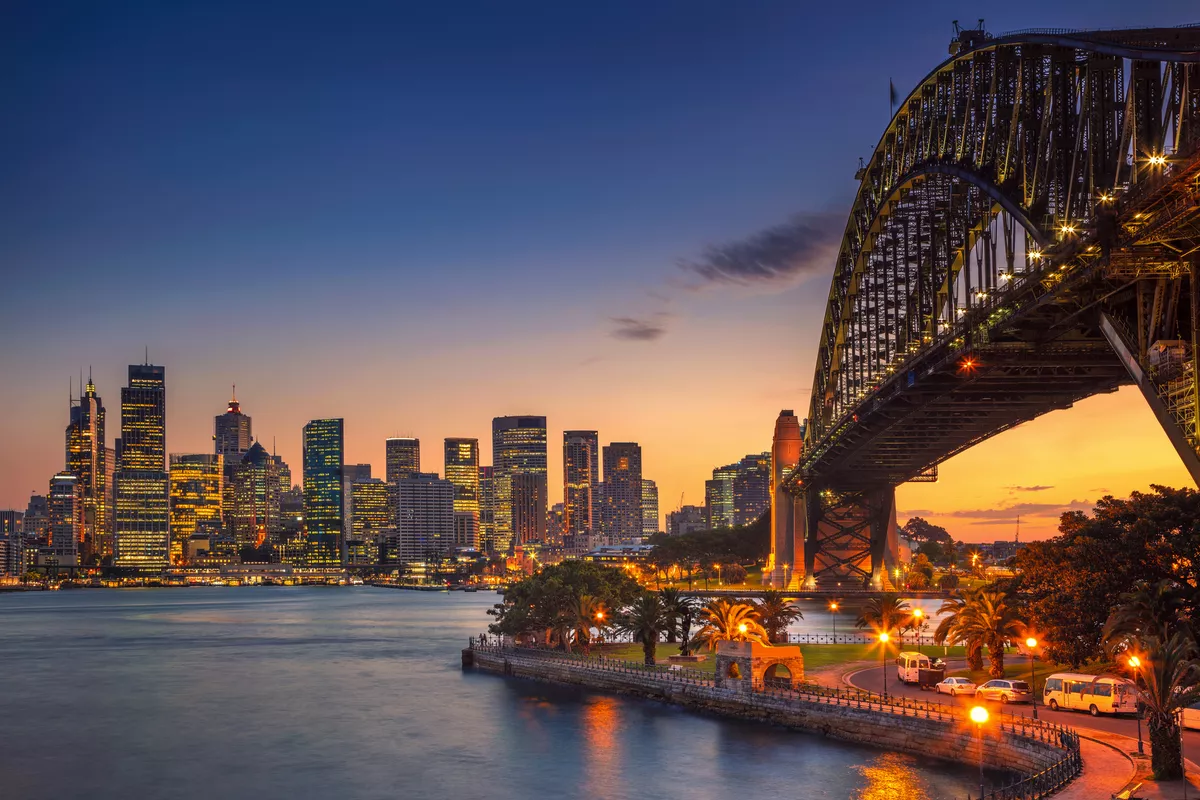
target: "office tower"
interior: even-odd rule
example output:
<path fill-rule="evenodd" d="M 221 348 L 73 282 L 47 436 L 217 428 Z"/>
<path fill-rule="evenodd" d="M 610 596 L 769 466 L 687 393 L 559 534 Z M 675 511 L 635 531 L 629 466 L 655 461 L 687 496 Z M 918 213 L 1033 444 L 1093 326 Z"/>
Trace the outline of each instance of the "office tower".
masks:
<path fill-rule="evenodd" d="M 348 564 L 368 564 L 379 563 L 382 557 L 381 549 L 386 539 L 393 531 L 393 512 L 395 487 L 381 479 L 369 479 L 354 482 L 351 487 L 353 514 L 352 528 L 347 547 Z"/>
<path fill-rule="evenodd" d="M 495 547 L 501 553 L 510 553 L 514 542 L 541 541 L 545 531 L 547 484 L 547 449 L 546 418 L 542 416 L 511 416 L 493 418 L 493 472 L 495 503 Z M 518 511 L 514 503 L 515 478 L 519 475 L 529 475 L 534 477 L 522 480 L 521 501 L 526 504 Z M 540 499 L 542 504 L 539 509 L 533 506 Z"/>
<path fill-rule="evenodd" d="M 454 546 L 454 508 L 455 488 L 453 483 L 440 477 L 435 473 L 417 473 L 413 476 L 401 478 L 394 485 L 395 520 L 394 524 L 398 545 L 395 549 L 399 560 L 405 562 L 433 560 L 450 553 Z"/>
<path fill-rule="evenodd" d="M 563 547 L 565 542 L 565 530 L 566 516 L 565 503 L 560 502 L 553 505 L 548 509 L 546 527 L 546 544 L 552 547 Z"/>
<path fill-rule="evenodd" d="M 642 530 L 643 537 L 647 538 L 659 532 L 659 501 L 657 484 L 652 480 L 642 479 L 642 513 L 643 517 Z"/>
<path fill-rule="evenodd" d="M 153 570 L 164 569 L 169 563 L 168 476 L 166 472 L 165 367 L 144 364 L 129 366 L 128 375 L 129 386 L 122 389 L 121 432 L 118 472 L 116 476 L 114 564 L 119 567 Z"/>
<path fill-rule="evenodd" d="M 106 509 L 104 529 L 97 531 L 97 538 L 98 552 L 101 557 L 112 557 L 114 550 L 115 505 L 116 492 L 115 483 L 117 464 L 115 448 L 105 447 L 104 458 L 105 485 L 104 489 Z"/>
<path fill-rule="evenodd" d="M 239 403 L 236 398 L 236 387 L 234 387 L 233 395 L 224 414 L 217 415 L 214 419 L 214 453 L 223 456 L 227 468 L 237 464 L 249 449 L 253 441 L 251 427 L 251 417 L 241 412 Z"/>
<path fill-rule="evenodd" d="M 278 545 L 284 525 L 280 499 L 284 488 L 280 467 L 283 461 L 268 453 L 260 442 L 255 442 L 226 473 L 230 475 L 231 485 L 225 494 L 231 505 L 226 511 L 227 532 L 239 550 L 244 547 L 260 547 L 265 543 Z"/>
<path fill-rule="evenodd" d="M 170 559 L 173 565 L 183 565 L 186 561 L 189 540 L 197 535 L 209 538 L 220 535 L 223 524 L 225 493 L 225 479 L 224 458 L 221 454 L 171 454 L 169 473 L 169 501 Z"/>
<path fill-rule="evenodd" d="M 372 476 L 372 466 L 368 464 L 344 464 L 343 469 L 343 539 L 350 539 L 353 529 L 353 499 L 352 486 L 355 482 L 371 480 Z"/>
<path fill-rule="evenodd" d="M 676 511 L 667 513 L 666 533 L 671 536 L 683 535 L 695 531 L 702 531 L 707 529 L 706 511 L 703 507 L 692 505 L 685 505 Z"/>
<path fill-rule="evenodd" d="M 0 541 L 4 546 L 3 554 L 0 558 L 0 574 L 17 576 L 24 575 L 24 541 L 23 524 L 24 512 L 13 510 L 0 510 Z"/>
<path fill-rule="evenodd" d="M 66 430 L 66 471 L 77 476 L 83 500 L 82 557 L 99 556 L 109 527 L 109 494 L 106 465 L 105 411 L 90 374 L 83 395 L 71 399 L 69 424 Z"/>
<path fill-rule="evenodd" d="M 603 457 L 606 536 L 611 544 L 641 544 L 643 526 L 641 452 L 640 444 L 631 442 L 615 442 L 603 448 Z"/>
<path fill-rule="evenodd" d="M 734 483 L 736 479 L 739 464 L 732 464 L 714 469 L 712 480 L 706 481 L 706 507 L 708 515 L 708 522 L 710 529 L 726 528 L 734 526 Z"/>
<path fill-rule="evenodd" d="M 771 452 L 765 452 L 758 454 L 749 454 L 738 463 L 733 485 L 733 526 L 744 526 L 752 524 L 770 508 L 770 478 Z"/>
<path fill-rule="evenodd" d="M 49 541 L 49 506 L 47 496 L 31 495 L 24 515 L 23 524 L 24 535 L 34 540 L 38 545 L 45 546 Z"/>
<path fill-rule="evenodd" d="M 84 517 L 84 506 L 81 482 L 73 473 L 66 471 L 57 474 L 50 479 L 48 499 L 49 516 L 50 546 L 54 564 L 61 566 L 77 566 L 80 541 L 83 533 Z"/>
<path fill-rule="evenodd" d="M 444 475 L 455 487 L 454 509 L 455 513 L 455 546 L 463 548 L 477 548 L 479 543 L 479 441 L 473 438 L 446 438 L 444 442 Z"/>
<path fill-rule="evenodd" d="M 272 459 L 275 463 L 278 471 L 281 492 L 287 492 L 293 489 L 292 475 L 289 466 L 283 460 L 281 456 L 276 455 L 272 455 Z"/>
<path fill-rule="evenodd" d="M 303 478 L 304 514 L 307 537 L 307 562 L 309 566 L 339 566 L 341 561 L 342 511 L 342 474 L 344 455 L 344 421 L 338 418 L 313 420 L 303 428 Z"/>
<path fill-rule="evenodd" d="M 385 441 L 385 457 L 386 461 L 385 478 L 388 483 L 393 483 L 402 478 L 411 477 L 420 472 L 420 442 L 418 438 L 404 437 L 391 437 Z"/>
<path fill-rule="evenodd" d="M 479 547 L 484 552 L 491 553 L 495 552 L 496 531 L 495 526 L 495 500 L 493 470 L 492 466 L 480 466 L 479 471 L 479 503 L 480 507 L 479 526 Z"/>
<path fill-rule="evenodd" d="M 600 529 L 599 519 L 600 503 L 597 488 L 600 478 L 599 462 L 600 450 L 597 431 L 564 431 L 564 544 L 570 548 L 588 548 L 592 534 Z"/>

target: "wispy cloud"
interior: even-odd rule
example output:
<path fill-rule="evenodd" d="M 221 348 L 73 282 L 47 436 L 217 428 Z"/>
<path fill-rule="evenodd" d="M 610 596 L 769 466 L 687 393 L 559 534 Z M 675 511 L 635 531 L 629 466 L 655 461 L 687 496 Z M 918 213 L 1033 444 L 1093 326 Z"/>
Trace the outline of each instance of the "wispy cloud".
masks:
<path fill-rule="evenodd" d="M 767 228 L 739 240 L 707 246 L 697 259 L 683 259 L 678 262 L 680 268 L 691 277 L 701 280 L 691 288 L 712 284 L 746 286 L 786 286 L 812 275 L 831 272 L 837 248 L 844 230 L 844 216 L 828 212 L 797 214 L 785 223 Z"/>
<path fill-rule="evenodd" d="M 650 318 L 642 318 L 627 316 L 613 317 L 609 319 L 614 326 L 610 333 L 613 338 L 629 341 L 653 341 L 662 337 L 667 331 L 665 324 L 667 314 L 659 313 Z"/>
<path fill-rule="evenodd" d="M 1053 485 L 1040 485 L 1026 486 L 1012 485 L 1004 487 L 1012 492 L 1036 492 L 1043 491 L 1055 488 Z"/>
<path fill-rule="evenodd" d="M 968 509 L 952 511 L 939 515 L 972 521 L 972 524 L 1001 524 L 1011 522 L 1018 516 L 1027 517 L 1056 517 L 1068 511 L 1090 511 L 1093 507 L 1093 502 L 1086 500 L 1073 500 L 1068 503 L 1018 503 L 996 509 Z"/>

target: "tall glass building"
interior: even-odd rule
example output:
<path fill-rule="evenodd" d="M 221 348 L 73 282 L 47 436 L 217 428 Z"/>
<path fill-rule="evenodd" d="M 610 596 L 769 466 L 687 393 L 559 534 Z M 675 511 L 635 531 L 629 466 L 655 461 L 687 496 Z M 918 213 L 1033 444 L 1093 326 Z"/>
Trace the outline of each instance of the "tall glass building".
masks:
<path fill-rule="evenodd" d="M 659 523 L 659 495 L 656 483 L 652 480 L 642 479 L 642 510 L 643 524 L 642 529 L 643 537 L 647 538 L 660 532 Z"/>
<path fill-rule="evenodd" d="M 84 555 L 107 555 L 110 527 L 110 492 L 106 459 L 105 410 L 90 375 L 84 393 L 71 403 L 69 424 L 66 431 L 66 471 L 77 477 L 82 495 L 82 526 L 81 542 Z"/>
<path fill-rule="evenodd" d="M 479 441 L 473 438 L 446 438 L 444 442 L 444 477 L 454 485 L 455 492 L 454 503 L 455 547 L 474 548 L 478 546 L 479 530 Z"/>
<path fill-rule="evenodd" d="M 226 472 L 231 475 L 232 487 L 225 493 L 232 505 L 227 510 L 228 532 L 238 547 L 256 546 L 267 542 L 278 547 L 284 524 L 281 508 L 281 495 L 286 488 L 290 488 L 290 477 L 286 483 L 281 473 L 281 460 L 268 453 L 261 443 L 256 442 L 240 458 L 237 464 Z"/>
<path fill-rule="evenodd" d="M 547 474 L 547 439 L 546 416 L 508 416 L 493 418 L 493 473 L 495 500 L 495 547 L 498 552 L 510 553 L 514 542 L 540 541 L 544 536 L 546 520 Z M 533 476 L 522 481 L 521 499 L 526 501 L 519 508 L 514 505 L 514 478 L 518 475 Z M 540 497 L 541 507 L 536 507 Z"/>
<path fill-rule="evenodd" d="M 253 441 L 251 417 L 241 412 L 239 403 L 236 398 L 236 387 L 234 387 L 234 394 L 229 402 L 225 413 L 214 417 L 214 454 L 222 455 L 227 466 L 231 467 L 239 462 L 244 454 L 249 450 Z"/>
<path fill-rule="evenodd" d="M 564 544 L 569 548 L 590 548 L 590 536 L 599 530 L 599 513 L 600 499 L 597 487 L 600 480 L 599 456 L 600 450 L 597 431 L 564 431 L 564 453 L 563 458 L 564 480 Z"/>
<path fill-rule="evenodd" d="M 391 437 L 385 441 L 385 480 L 389 483 L 394 483 L 400 479 L 413 477 L 420 472 L 420 439 L 409 437 Z"/>
<path fill-rule="evenodd" d="M 612 545 L 641 544 L 643 530 L 641 449 L 639 444 L 634 442 L 615 442 L 603 448 L 604 487 L 606 536 Z"/>
<path fill-rule="evenodd" d="M 304 518 L 306 530 L 306 560 L 309 566 L 322 567 L 339 566 L 342 560 L 343 506 L 344 420 L 339 418 L 313 420 L 303 427 L 303 480 Z"/>
<path fill-rule="evenodd" d="M 172 564 L 181 565 L 186 562 L 188 540 L 195 535 L 219 536 L 223 525 L 225 485 L 224 456 L 217 454 L 171 454 L 169 474 L 169 526 L 171 538 L 170 555 Z"/>
<path fill-rule="evenodd" d="M 495 500 L 493 470 L 492 466 L 479 466 L 479 504 L 480 508 L 479 523 L 479 547 L 482 551 L 491 553 L 496 551 Z"/>
<path fill-rule="evenodd" d="M 128 366 L 128 386 L 122 389 L 121 429 L 115 499 L 114 564 L 118 567 L 156 571 L 169 566 L 169 526 L 168 475 L 166 471 L 165 367 L 144 364 Z"/>
<path fill-rule="evenodd" d="M 82 535 L 84 509 L 82 487 L 77 477 L 69 471 L 57 473 L 50 481 L 48 499 L 49 521 L 49 542 L 54 563 L 58 566 L 77 566 L 80 540 Z"/>

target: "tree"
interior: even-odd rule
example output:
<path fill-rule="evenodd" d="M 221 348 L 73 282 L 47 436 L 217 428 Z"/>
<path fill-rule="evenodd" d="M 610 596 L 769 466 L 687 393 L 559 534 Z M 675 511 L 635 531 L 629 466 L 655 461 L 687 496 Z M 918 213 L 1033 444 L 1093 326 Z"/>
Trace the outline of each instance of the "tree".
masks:
<path fill-rule="evenodd" d="M 627 604 L 642 591 L 640 584 L 622 570 L 587 561 L 572 560 L 544 567 L 537 573 L 509 587 L 502 601 L 487 612 L 496 620 L 488 626 L 491 634 L 517 636 L 525 634 L 536 635 L 548 645 L 555 632 L 570 631 L 575 627 L 580 597 L 585 595 L 595 598 L 605 607 L 616 608 Z"/>
<path fill-rule="evenodd" d="M 912 540 L 920 542 L 933 542 L 941 544 L 949 544 L 953 539 L 945 528 L 933 524 L 920 517 L 909 518 L 902 528 L 905 536 Z"/>
<path fill-rule="evenodd" d="M 1105 624 L 1104 645 L 1114 657 L 1138 656 L 1143 665 L 1136 672 L 1142 684 L 1139 688 L 1139 697 L 1145 709 L 1151 747 L 1152 769 L 1156 780 L 1176 780 L 1183 777 L 1182 755 L 1177 713 L 1200 698 L 1200 651 L 1188 619 L 1177 616 L 1191 601 L 1190 592 L 1168 578 L 1153 584 L 1141 584 L 1134 592 L 1126 594 Z"/>
<path fill-rule="evenodd" d="M 982 653 L 984 641 L 978 629 L 969 625 L 968 620 L 974 610 L 973 597 L 980 590 L 969 590 L 961 595 L 944 601 L 938 611 L 940 621 L 934 633 L 934 641 L 939 645 L 960 643 L 965 646 L 969 670 L 980 671 L 983 665 Z"/>
<path fill-rule="evenodd" d="M 678 589 L 668 588 L 660 590 L 659 594 L 662 604 L 670 622 L 667 641 L 675 642 L 677 636 L 680 642 L 680 653 L 685 656 L 689 655 L 689 640 L 692 622 L 695 618 L 699 605 L 698 601 L 694 598 L 682 595 Z"/>
<path fill-rule="evenodd" d="M 575 643 L 583 648 L 585 653 L 590 652 L 591 636 L 591 630 L 594 626 L 598 631 L 603 629 L 606 623 L 607 614 L 603 602 L 598 598 L 584 594 L 579 597 L 573 609 L 573 624 L 575 631 Z"/>
<path fill-rule="evenodd" d="M 919 572 L 924 574 L 926 578 L 931 580 L 933 576 L 933 567 L 930 558 L 924 554 L 918 553 L 914 558 L 911 567 L 911 572 Z"/>
<path fill-rule="evenodd" d="M 907 588 L 914 591 L 922 591 L 928 588 L 930 580 L 926 573 L 919 571 L 911 571 L 907 577 Z"/>
<path fill-rule="evenodd" d="M 941 576 L 938 583 L 939 588 L 945 591 L 956 589 L 960 582 L 957 575 L 950 574 L 946 574 Z"/>
<path fill-rule="evenodd" d="M 758 618 L 767 635 L 768 643 L 786 643 L 787 639 L 786 629 L 790 623 L 798 619 L 802 619 L 803 615 L 799 608 L 787 601 L 782 593 L 776 590 L 765 590 L 757 604 Z"/>
<path fill-rule="evenodd" d="M 946 559 L 946 549 L 941 543 L 932 541 L 927 541 L 920 544 L 917 551 L 919 555 L 925 556 L 930 561 L 934 563 L 945 563 Z"/>
<path fill-rule="evenodd" d="M 621 631 L 631 634 L 633 641 L 643 644 L 644 663 L 648 666 L 653 666 L 656 662 L 656 647 L 660 636 L 670 625 L 670 620 L 658 594 L 645 591 L 618 615 L 617 626 Z"/>
<path fill-rule="evenodd" d="M 736 642 L 741 641 L 749 641 L 765 644 L 769 643 L 767 632 L 757 618 L 757 609 L 752 605 L 741 603 L 733 603 L 724 599 L 717 599 L 705 606 L 701 612 L 704 625 L 696 634 L 695 643 L 704 645 L 710 650 L 715 650 L 719 642 L 724 641 Z"/>
<path fill-rule="evenodd" d="M 855 622 L 856 628 L 871 628 L 879 632 L 889 632 L 897 630 L 906 623 L 911 614 L 911 606 L 894 593 L 885 593 L 871 598 Z"/>
<path fill-rule="evenodd" d="M 1008 594 L 990 586 L 969 595 L 967 601 L 969 610 L 963 622 L 966 639 L 982 642 L 987 647 L 989 663 L 989 675 L 993 678 L 1004 678 L 1004 649 L 1007 642 L 1022 635 L 1027 626 L 1018 618 L 1016 606 L 1009 602 Z"/>

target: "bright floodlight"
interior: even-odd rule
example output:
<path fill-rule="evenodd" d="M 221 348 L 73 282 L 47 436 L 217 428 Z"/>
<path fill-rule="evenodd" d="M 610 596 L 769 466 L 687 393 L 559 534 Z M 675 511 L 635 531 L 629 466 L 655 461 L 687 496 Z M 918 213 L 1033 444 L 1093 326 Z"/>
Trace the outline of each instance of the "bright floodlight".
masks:
<path fill-rule="evenodd" d="M 1135 669 L 1140 668 L 1141 664 L 1140 658 L 1136 656 L 1131 656 L 1129 659 L 1129 666 Z"/>
<path fill-rule="evenodd" d="M 970 719 L 976 724 L 981 725 L 987 722 L 989 717 L 987 709 L 982 706 L 975 706 L 970 711 Z"/>
<path fill-rule="evenodd" d="M 923 609 L 918 608 L 913 611 L 913 616 L 919 619 L 923 617 Z"/>
<path fill-rule="evenodd" d="M 1038 643 L 1036 638 L 1030 637 L 1025 640 L 1027 647 L 1031 648 L 1035 648 Z"/>
<path fill-rule="evenodd" d="M 886 632 L 882 632 L 878 635 L 881 642 L 886 644 L 889 640 L 889 634 Z"/>
<path fill-rule="evenodd" d="M 741 623 L 738 627 L 739 632 L 743 634 L 747 633 L 747 626 L 745 623 Z"/>

